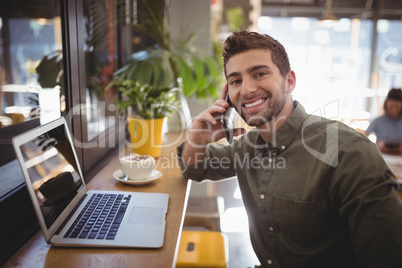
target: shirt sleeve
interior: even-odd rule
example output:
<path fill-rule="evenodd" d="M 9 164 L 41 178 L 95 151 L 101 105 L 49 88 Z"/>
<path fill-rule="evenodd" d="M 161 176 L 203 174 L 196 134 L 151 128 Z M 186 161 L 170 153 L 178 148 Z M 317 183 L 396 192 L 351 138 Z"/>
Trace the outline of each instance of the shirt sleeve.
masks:
<path fill-rule="evenodd" d="M 230 146 L 225 144 L 212 144 L 208 145 L 204 158 L 195 165 L 188 165 L 183 162 L 182 157 L 182 152 L 183 148 L 186 143 L 185 142 L 177 147 L 178 159 L 179 165 L 181 169 L 183 175 L 186 179 L 190 179 L 199 182 L 205 180 L 220 180 L 226 178 L 231 177 L 235 175 L 234 165 L 233 164 Z"/>
<path fill-rule="evenodd" d="M 356 259 L 360 267 L 402 267 L 402 203 L 397 194 L 398 183 L 394 175 L 389 169 L 375 145 L 367 140 L 361 139 L 353 139 L 339 146 L 339 150 L 334 157 L 338 157 L 338 166 L 329 168 L 328 175 L 329 187 L 328 191 L 334 207 L 338 209 L 340 215 L 349 228 Z"/>

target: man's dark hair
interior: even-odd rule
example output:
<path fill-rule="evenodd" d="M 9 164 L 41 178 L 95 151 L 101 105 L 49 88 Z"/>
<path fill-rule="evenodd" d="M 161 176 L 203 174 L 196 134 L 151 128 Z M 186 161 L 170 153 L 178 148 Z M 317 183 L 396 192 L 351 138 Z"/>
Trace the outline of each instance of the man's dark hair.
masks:
<path fill-rule="evenodd" d="M 274 64 L 276 64 L 279 69 L 282 76 L 285 77 L 290 70 L 290 65 L 287 53 L 283 45 L 276 40 L 270 36 L 266 34 L 260 34 L 256 32 L 250 32 L 242 30 L 243 31 L 234 32 L 227 38 L 223 44 L 223 49 L 222 53 L 224 65 L 224 70 L 226 75 L 226 64 L 230 58 L 242 52 L 246 51 L 250 49 L 266 49 L 272 51 L 272 60 Z"/>

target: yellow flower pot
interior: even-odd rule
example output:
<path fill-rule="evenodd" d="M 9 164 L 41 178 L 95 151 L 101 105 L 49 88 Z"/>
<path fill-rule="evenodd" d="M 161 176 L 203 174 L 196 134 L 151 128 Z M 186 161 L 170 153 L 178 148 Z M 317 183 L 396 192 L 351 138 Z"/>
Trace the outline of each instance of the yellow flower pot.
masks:
<path fill-rule="evenodd" d="M 164 118 L 148 119 L 144 119 L 133 116 L 128 116 L 128 124 L 133 150 L 133 152 L 142 155 L 149 155 L 153 157 L 158 157 L 161 155 L 162 141 L 162 131 L 164 122 Z"/>

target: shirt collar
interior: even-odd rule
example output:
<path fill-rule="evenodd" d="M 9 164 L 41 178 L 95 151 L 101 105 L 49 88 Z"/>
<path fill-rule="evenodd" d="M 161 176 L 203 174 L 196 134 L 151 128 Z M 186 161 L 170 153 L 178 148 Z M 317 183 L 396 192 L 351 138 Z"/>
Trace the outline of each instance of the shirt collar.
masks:
<path fill-rule="evenodd" d="M 264 149 L 262 145 L 265 143 L 261 136 L 259 134 L 256 143 L 260 149 L 265 150 L 269 147 L 277 147 L 281 151 L 286 150 L 296 133 L 297 131 L 308 116 L 304 108 L 297 100 L 293 102 L 294 109 L 292 113 L 286 120 L 283 124 L 273 135 L 269 143 Z"/>

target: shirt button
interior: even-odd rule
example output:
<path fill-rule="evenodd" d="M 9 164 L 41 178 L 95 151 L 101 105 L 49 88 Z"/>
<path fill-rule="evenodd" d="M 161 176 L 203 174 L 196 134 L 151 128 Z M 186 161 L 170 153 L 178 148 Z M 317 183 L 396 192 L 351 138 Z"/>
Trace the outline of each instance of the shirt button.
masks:
<path fill-rule="evenodd" d="M 273 161 L 272 158 L 270 158 L 267 160 L 271 163 Z"/>
<path fill-rule="evenodd" d="M 273 229 L 274 231 L 273 227 L 269 227 L 269 229 L 272 233 Z"/>
<path fill-rule="evenodd" d="M 264 199 L 265 198 L 264 194 L 261 194 L 260 197 L 260 199 Z"/>
<path fill-rule="evenodd" d="M 272 264 L 272 260 L 268 260 L 267 262 L 269 265 Z"/>
<path fill-rule="evenodd" d="M 287 147 L 284 145 L 282 145 L 281 148 L 283 150 Z"/>

